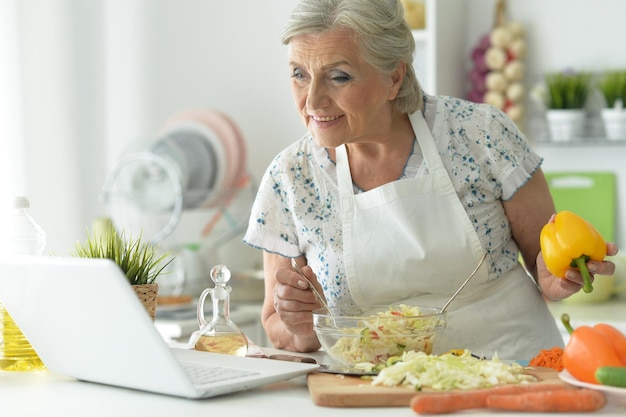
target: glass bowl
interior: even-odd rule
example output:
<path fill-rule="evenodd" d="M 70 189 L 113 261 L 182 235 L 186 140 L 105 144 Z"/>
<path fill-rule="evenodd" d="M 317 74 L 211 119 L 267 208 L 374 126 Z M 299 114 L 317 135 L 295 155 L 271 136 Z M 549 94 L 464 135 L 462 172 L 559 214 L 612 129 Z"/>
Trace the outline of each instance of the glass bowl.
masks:
<path fill-rule="evenodd" d="M 404 351 L 422 351 L 428 354 L 432 353 L 433 347 L 446 325 L 446 312 L 441 313 L 441 308 L 422 306 L 399 305 L 377 305 L 338 307 L 313 311 L 313 328 L 324 350 L 336 365 L 349 368 L 362 363 L 380 364 L 386 362 L 389 357 L 401 356 Z"/>

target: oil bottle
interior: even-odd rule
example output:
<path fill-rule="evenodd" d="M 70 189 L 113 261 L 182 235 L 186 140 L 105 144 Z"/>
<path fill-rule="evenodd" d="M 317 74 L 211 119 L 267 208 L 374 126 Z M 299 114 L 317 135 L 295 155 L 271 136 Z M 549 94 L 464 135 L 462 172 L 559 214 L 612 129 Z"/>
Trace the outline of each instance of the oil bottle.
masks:
<path fill-rule="evenodd" d="M 0 369 L 8 371 L 28 371 L 45 369 L 45 366 L 22 332 L 15 323 L 9 313 L 2 305 L 0 299 Z M 30 203 L 26 196 L 15 197 L 13 209 L 9 219 L 7 240 L 7 249 L 10 253 L 18 255 L 42 255 L 46 242 L 46 234 L 29 213 Z"/>
<path fill-rule="evenodd" d="M 194 347 L 197 350 L 241 356 L 245 356 L 247 353 L 248 345 L 247 338 L 243 331 L 230 319 L 230 297 L 231 287 L 227 285 L 231 277 L 231 271 L 224 265 L 217 265 L 211 269 L 210 275 L 215 285 L 214 287 L 205 289 L 200 296 L 197 306 L 197 316 L 200 329 L 199 335 L 195 342 Z M 211 295 L 213 306 L 212 312 L 213 316 L 210 322 L 206 321 L 204 315 L 204 303 L 208 295 Z"/>

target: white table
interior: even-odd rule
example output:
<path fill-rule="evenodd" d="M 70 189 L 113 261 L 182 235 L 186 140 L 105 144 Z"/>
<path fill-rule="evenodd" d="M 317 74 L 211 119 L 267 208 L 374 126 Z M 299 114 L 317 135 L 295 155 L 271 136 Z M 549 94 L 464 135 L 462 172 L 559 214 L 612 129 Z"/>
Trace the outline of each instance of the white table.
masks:
<path fill-rule="evenodd" d="M 100 417 L 128 417 L 132 416 L 151 417 L 184 417 L 198 416 L 223 417 L 240 416 L 269 417 L 294 416 L 301 417 L 324 416 L 340 417 L 344 416 L 375 417 L 416 416 L 409 407 L 389 408 L 330 408 L 317 406 L 312 402 L 306 384 L 306 378 L 302 377 L 244 392 L 205 400 L 189 400 L 78 381 L 46 371 L 27 373 L 16 373 L 0 371 L 0 416 L 15 417 L 27 416 Z M 557 318 L 563 310 L 578 320 L 617 322 L 623 323 L 626 318 L 626 300 L 620 299 L 602 305 L 574 306 L 551 303 L 550 307 Z M 626 408 L 612 403 L 597 414 L 616 415 L 626 415 Z M 520 413 L 490 413 L 495 416 L 520 416 Z M 277 353 L 275 349 L 264 349 L 268 353 Z M 468 413 L 485 414 L 484 410 Z M 320 352 L 309 356 L 320 358 Z"/>
<path fill-rule="evenodd" d="M 151 417 L 189 417 L 196 416 L 225 417 L 236 416 L 275 417 L 351 416 L 366 417 L 370 416 L 407 417 L 417 415 L 408 407 L 378 408 L 333 408 L 317 406 L 312 402 L 306 384 L 306 378 L 302 377 L 252 390 L 205 400 L 190 400 L 83 382 L 44 371 L 25 373 L 0 372 L 0 415 L 10 417 L 44 416 L 83 417 L 128 417 L 132 416 Z M 621 415 L 626 414 L 626 405 L 611 404 L 596 414 Z M 493 413 L 488 414 L 495 416 L 521 416 L 519 413 Z M 466 412 L 472 414 L 485 414 L 484 410 Z M 265 349 L 269 353 L 281 352 L 273 349 Z M 309 355 L 320 359 L 320 353 Z"/>

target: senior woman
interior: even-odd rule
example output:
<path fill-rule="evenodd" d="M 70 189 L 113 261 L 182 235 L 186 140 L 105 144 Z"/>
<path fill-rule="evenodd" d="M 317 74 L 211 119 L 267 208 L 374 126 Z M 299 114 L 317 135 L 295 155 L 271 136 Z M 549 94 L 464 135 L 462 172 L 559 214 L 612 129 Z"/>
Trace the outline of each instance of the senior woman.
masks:
<path fill-rule="evenodd" d="M 292 95 L 308 133 L 278 154 L 269 166 L 261 182 L 244 241 L 264 251 L 265 296 L 261 320 L 274 347 L 303 352 L 318 350 L 320 346 L 312 327 L 312 311 L 320 306 L 306 283 L 289 265 L 294 257 L 306 275 L 324 295 L 330 306 L 399 303 L 442 306 L 487 253 L 486 261 L 448 309 L 448 326 L 436 347 L 437 351 L 462 348 L 491 358 L 496 352 L 501 359 L 529 359 L 541 350 L 564 344 L 542 295 L 558 301 L 580 290 L 583 281 L 577 270 L 568 271 L 566 279 L 557 279 L 546 270 L 540 253 L 539 234 L 555 210 L 541 167 L 541 161 L 509 118 L 496 108 L 451 97 L 427 95 L 420 87 L 412 66 L 414 41 L 398 0 L 302 0 L 295 8 L 282 33 L 282 42 L 288 46 Z M 596 273 L 611 274 L 615 266 L 611 262 L 589 262 Z M 615 244 L 608 244 L 609 255 L 618 252 Z M 528 273 L 518 261 L 520 252 Z"/>

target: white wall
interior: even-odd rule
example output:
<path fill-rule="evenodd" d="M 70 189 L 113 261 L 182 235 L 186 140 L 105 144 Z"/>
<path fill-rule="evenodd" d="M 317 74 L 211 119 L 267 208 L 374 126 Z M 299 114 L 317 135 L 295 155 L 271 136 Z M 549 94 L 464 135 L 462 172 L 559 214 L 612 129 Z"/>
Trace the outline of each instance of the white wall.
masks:
<path fill-rule="evenodd" d="M 27 185 L 17 189 L 31 196 L 34 215 L 48 233 L 48 252 L 67 253 L 83 235 L 94 217 L 106 214 L 106 208 L 99 199 L 106 176 L 124 149 L 134 142 L 148 139 L 171 114 L 187 109 L 216 108 L 231 116 L 241 129 L 249 149 L 248 166 L 254 177 L 260 177 L 270 160 L 279 150 L 304 133 L 304 128 L 292 104 L 289 90 L 285 47 L 279 42 L 279 33 L 295 1 L 273 1 L 243 0 L 237 2 L 205 0 L 89 0 L 51 0 L 43 5 L 37 0 L 19 1 L 20 41 L 24 66 L 25 114 L 24 121 L 28 155 Z"/>
<path fill-rule="evenodd" d="M 48 1 L 22 0 L 18 2 L 23 67 L 25 131 L 29 152 L 27 190 L 34 205 L 34 214 L 49 234 L 49 252 L 66 252 L 84 235 L 85 227 L 105 210 L 98 198 L 106 175 L 124 147 L 153 133 L 168 116 L 185 108 L 217 108 L 229 114 L 242 129 L 249 149 L 249 168 L 259 178 L 275 153 L 303 134 L 303 127 L 292 104 L 288 86 L 285 48 L 278 39 L 281 28 L 296 0 L 250 0 L 228 1 L 206 0 L 52 0 Z M 567 67 L 598 70 L 611 66 L 626 66 L 626 55 L 620 50 L 621 40 L 626 38 L 626 25 L 621 21 L 626 13 L 626 3 L 621 0 L 509 0 L 509 16 L 525 24 L 528 32 L 529 54 L 527 61 L 530 76 Z M 468 68 L 459 68 L 459 76 L 464 77 L 469 69 L 469 52 L 479 37 L 490 29 L 493 23 L 495 0 L 457 0 L 470 2 L 467 36 L 458 42 L 466 43 Z M 618 155 L 601 155 L 606 166 L 614 165 Z"/>
<path fill-rule="evenodd" d="M 508 20 L 520 21 L 526 29 L 528 44 L 528 57 L 526 61 L 529 75 L 536 76 L 548 71 L 559 71 L 565 68 L 574 68 L 580 70 L 601 71 L 611 67 L 626 67 L 626 55 L 620 45 L 626 37 L 626 26 L 623 21 L 626 10 L 626 3 L 622 0 L 506 0 Z M 469 3 L 467 48 L 469 52 L 481 35 L 488 32 L 494 25 L 494 14 L 495 0 L 461 0 Z"/>

